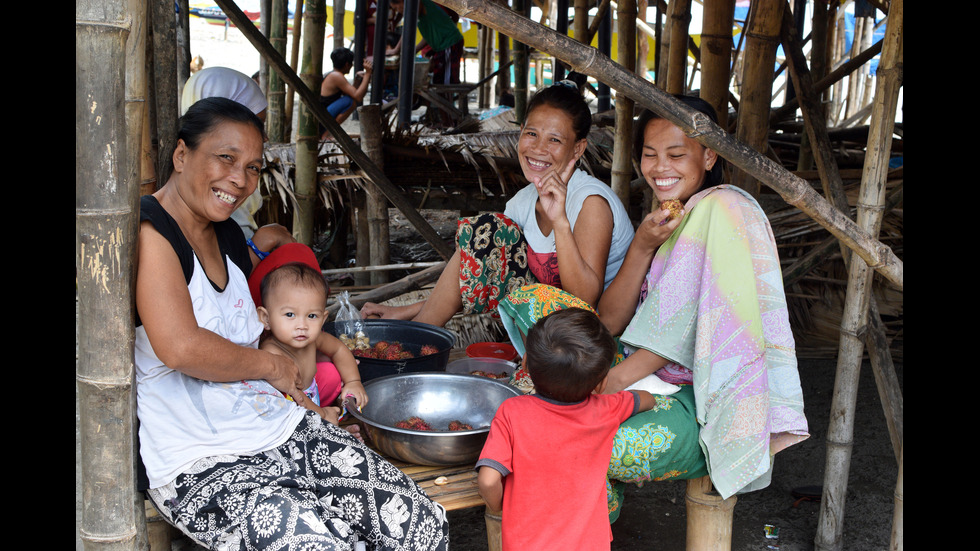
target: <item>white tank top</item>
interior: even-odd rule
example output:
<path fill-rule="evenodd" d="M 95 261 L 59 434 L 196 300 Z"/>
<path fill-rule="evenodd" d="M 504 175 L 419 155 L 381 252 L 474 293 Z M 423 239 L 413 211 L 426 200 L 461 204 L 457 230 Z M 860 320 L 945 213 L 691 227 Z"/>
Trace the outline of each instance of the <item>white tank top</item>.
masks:
<path fill-rule="evenodd" d="M 137 410 L 140 421 L 140 451 L 152 489 L 168 484 L 200 458 L 223 454 L 250 455 L 276 447 L 288 439 L 306 411 L 284 397 L 266 381 L 256 380 L 214 383 L 187 376 L 164 365 L 155 354 L 142 325 L 136 328 L 135 355 L 137 382 Z M 248 287 L 246 277 L 229 257 L 225 258 L 229 281 L 223 291 L 215 290 L 195 255 L 193 273 L 188 287 L 192 300 L 195 316 L 199 325 L 239 345 L 255 348 L 262 330 Z"/>

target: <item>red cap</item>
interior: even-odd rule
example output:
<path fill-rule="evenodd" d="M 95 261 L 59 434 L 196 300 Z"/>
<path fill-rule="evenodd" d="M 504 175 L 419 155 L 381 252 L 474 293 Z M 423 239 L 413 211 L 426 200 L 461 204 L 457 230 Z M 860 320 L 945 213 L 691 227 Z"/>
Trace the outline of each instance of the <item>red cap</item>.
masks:
<path fill-rule="evenodd" d="M 248 281 L 250 293 L 256 306 L 261 306 L 261 283 L 265 276 L 277 268 L 290 263 L 304 263 L 320 272 L 320 268 L 313 250 L 305 244 L 295 242 L 282 245 L 275 249 L 253 269 Z"/>

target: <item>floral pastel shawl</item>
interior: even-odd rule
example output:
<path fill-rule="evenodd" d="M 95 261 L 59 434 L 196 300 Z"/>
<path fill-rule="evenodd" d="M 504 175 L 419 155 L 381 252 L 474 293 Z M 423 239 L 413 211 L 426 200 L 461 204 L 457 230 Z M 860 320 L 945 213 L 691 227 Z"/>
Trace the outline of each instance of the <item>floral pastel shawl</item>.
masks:
<path fill-rule="evenodd" d="M 810 436 L 803 410 L 802 392 L 775 241 L 765 213 L 748 193 L 727 184 L 699 192 L 688 201 L 683 222 L 656 254 L 641 291 L 641 303 L 621 339 L 625 345 L 646 349 L 692 370 L 701 444 L 714 487 L 723 497 L 768 486 L 770 480 L 773 454 Z"/>

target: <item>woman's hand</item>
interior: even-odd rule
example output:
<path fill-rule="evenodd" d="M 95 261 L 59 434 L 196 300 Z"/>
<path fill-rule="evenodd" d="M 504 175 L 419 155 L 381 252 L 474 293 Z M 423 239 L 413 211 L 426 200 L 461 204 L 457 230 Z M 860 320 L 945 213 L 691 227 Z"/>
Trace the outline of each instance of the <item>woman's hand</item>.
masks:
<path fill-rule="evenodd" d="M 567 221 L 565 202 L 568 182 L 574 172 L 576 159 L 572 159 L 565 167 L 555 167 L 543 176 L 539 178 L 534 178 L 532 182 L 537 190 L 543 213 L 554 225 L 563 220 Z"/>
<path fill-rule="evenodd" d="M 390 306 L 369 302 L 367 302 L 360 307 L 360 313 L 363 318 L 368 318 L 372 317 L 388 319 L 411 320 L 421 309 L 423 302 L 402 306 Z"/>
<path fill-rule="evenodd" d="M 301 388 L 302 378 L 299 368 L 293 360 L 286 356 L 278 354 L 267 353 L 271 358 L 271 363 L 269 375 L 264 378 L 272 386 L 284 394 L 289 396 L 300 406 L 309 408 L 312 405 Z"/>
<path fill-rule="evenodd" d="M 368 402 L 368 396 L 364 387 L 361 381 L 350 381 L 342 386 L 340 396 L 342 401 L 346 401 L 349 396 L 353 398 L 357 407 L 364 407 Z"/>
<path fill-rule="evenodd" d="M 634 242 L 645 251 L 652 254 L 662 245 L 679 226 L 685 212 L 681 211 L 681 216 L 673 220 L 669 219 L 670 212 L 666 210 L 658 210 L 650 213 L 646 216 L 639 226 L 634 237 Z"/>

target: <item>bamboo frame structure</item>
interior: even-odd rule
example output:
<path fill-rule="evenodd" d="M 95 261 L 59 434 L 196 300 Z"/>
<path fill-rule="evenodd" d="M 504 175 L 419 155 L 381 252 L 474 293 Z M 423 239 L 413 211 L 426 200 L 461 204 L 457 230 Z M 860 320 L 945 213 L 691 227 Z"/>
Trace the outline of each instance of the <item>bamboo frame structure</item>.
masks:
<path fill-rule="evenodd" d="M 387 200 L 378 188 L 372 184 L 365 186 L 365 212 L 368 229 L 369 257 L 369 266 L 387 265 L 390 261 L 390 229 Z M 379 169 L 383 169 L 384 164 L 383 141 L 383 119 L 380 105 L 374 104 L 359 107 L 362 150 L 375 162 Z M 370 284 L 379 285 L 389 282 L 386 272 L 377 271 L 370 274 Z"/>
<path fill-rule="evenodd" d="M 633 176 L 632 153 L 632 134 L 631 130 L 634 114 L 634 103 L 630 98 L 617 93 L 615 107 L 615 115 L 616 127 L 623 130 L 615 133 L 614 141 L 612 171 L 610 184 L 613 191 L 625 206 L 629 207 L 630 185 Z M 619 28 L 617 32 L 619 64 L 624 70 L 634 72 L 636 64 L 636 0 L 620 0 L 616 8 Z"/>
<path fill-rule="evenodd" d="M 888 246 L 881 243 L 813 190 L 807 183 L 770 159 L 730 137 L 727 132 L 702 115 L 681 104 L 651 84 L 619 66 L 593 48 L 584 46 L 568 37 L 529 21 L 521 19 L 509 11 L 484 0 L 439 0 L 459 14 L 523 40 L 536 49 L 558 57 L 575 70 L 606 82 L 619 93 L 656 112 L 679 127 L 689 136 L 713 150 L 737 167 L 749 173 L 774 190 L 789 204 L 797 207 L 825 228 L 878 272 L 901 289 L 903 285 L 903 263 Z"/>
<path fill-rule="evenodd" d="M 732 32 L 735 0 L 707 0 L 704 5 L 703 30 L 701 37 L 701 68 L 702 75 L 700 97 L 713 106 L 717 114 L 719 127 L 728 128 L 728 109 L 730 93 L 729 86 L 733 47 Z"/>
<path fill-rule="evenodd" d="M 273 71 L 269 74 L 267 96 L 268 104 L 266 122 L 266 131 L 270 143 L 286 143 L 290 140 L 286 133 L 285 108 L 285 82 L 277 72 Z M 274 50 L 284 58 L 286 54 L 287 11 L 287 0 L 271 0 L 271 5 L 269 42 Z"/>
<path fill-rule="evenodd" d="M 827 453 L 823 495 L 815 544 L 817 550 L 836 550 L 842 548 L 844 507 L 853 441 L 854 411 L 856 407 L 858 381 L 864 349 L 863 333 L 868 324 L 873 272 L 867 265 L 852 259 L 850 263 L 846 300 L 842 317 L 840 349 L 827 440 Z M 884 201 L 886 177 L 897 101 L 902 82 L 903 56 L 903 0 L 895 0 L 891 3 L 878 73 L 878 89 L 873 107 L 868 142 L 868 154 L 865 161 L 858 204 L 858 224 L 872 235 L 876 235 L 880 227 Z"/>
<path fill-rule="evenodd" d="M 81 441 L 82 503 L 82 526 L 80 535 L 86 549 L 133 549 L 141 538 L 136 516 L 138 499 L 135 494 L 135 425 L 132 353 L 134 343 L 133 288 L 133 259 L 138 218 L 136 173 L 138 150 L 132 152 L 126 132 L 136 131 L 134 118 L 139 118 L 143 110 L 127 101 L 127 93 L 143 85 L 138 77 L 126 80 L 126 53 L 129 48 L 139 48 L 138 41 L 128 42 L 134 28 L 137 34 L 146 33 L 141 12 L 132 13 L 128 0 L 76 2 L 76 263 L 78 306 L 78 343 L 76 377 Z M 133 64 L 143 60 L 135 50 Z"/>

